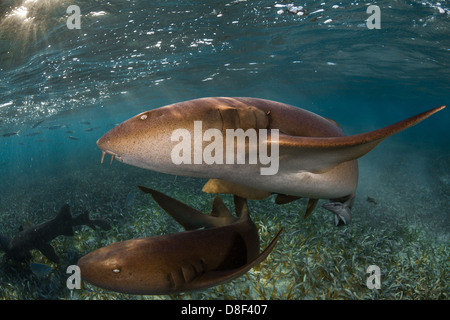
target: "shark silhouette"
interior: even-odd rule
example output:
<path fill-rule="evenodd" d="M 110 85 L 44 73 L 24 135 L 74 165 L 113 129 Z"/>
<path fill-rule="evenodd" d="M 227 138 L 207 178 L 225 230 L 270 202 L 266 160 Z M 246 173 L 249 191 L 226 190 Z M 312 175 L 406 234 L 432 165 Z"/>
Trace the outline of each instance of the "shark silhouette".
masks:
<path fill-rule="evenodd" d="M 57 263 L 59 259 L 50 243 L 55 238 L 61 235 L 68 236 L 73 236 L 73 227 L 83 225 L 88 226 L 95 230 L 98 227 L 105 230 L 110 230 L 110 225 L 107 220 L 99 219 L 95 219 L 91 220 L 87 211 L 74 218 L 71 214 L 69 204 L 64 204 L 57 216 L 53 219 L 32 227 L 22 230 L 9 241 L 6 237 L 0 235 L 0 250 L 7 252 L 2 259 L 6 260 L 10 259 L 18 261 L 28 261 L 31 257 L 30 250 L 37 249 L 46 257 L 51 261 Z"/>

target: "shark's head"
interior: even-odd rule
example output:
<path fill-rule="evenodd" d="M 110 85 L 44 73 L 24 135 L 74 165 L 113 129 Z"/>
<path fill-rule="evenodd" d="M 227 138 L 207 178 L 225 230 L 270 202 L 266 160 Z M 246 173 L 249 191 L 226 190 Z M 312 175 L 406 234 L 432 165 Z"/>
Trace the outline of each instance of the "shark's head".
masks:
<path fill-rule="evenodd" d="M 160 108 L 141 113 L 118 125 L 102 136 L 96 143 L 103 153 L 102 162 L 105 154 L 112 155 L 111 162 L 114 158 L 122 162 L 139 167 L 154 170 L 160 169 L 161 163 L 166 163 L 168 158 L 170 161 L 170 148 L 167 148 L 167 144 L 170 140 L 172 132 L 176 129 L 177 118 L 167 112 L 165 108 Z"/>
<path fill-rule="evenodd" d="M 157 256 L 153 256 L 153 260 L 144 258 L 145 254 L 140 259 L 140 256 L 144 251 L 139 248 L 143 247 L 146 250 L 152 252 L 152 248 L 147 244 L 143 245 L 145 239 L 134 239 L 126 241 L 114 243 L 105 247 L 100 248 L 80 258 L 77 264 L 80 269 L 81 277 L 86 281 L 95 285 L 106 289 L 120 292 L 139 293 L 139 283 L 144 282 L 153 286 L 156 290 L 160 287 L 166 287 L 168 282 L 166 271 L 159 268 L 160 261 Z M 149 272 L 142 272 L 143 269 Z"/>

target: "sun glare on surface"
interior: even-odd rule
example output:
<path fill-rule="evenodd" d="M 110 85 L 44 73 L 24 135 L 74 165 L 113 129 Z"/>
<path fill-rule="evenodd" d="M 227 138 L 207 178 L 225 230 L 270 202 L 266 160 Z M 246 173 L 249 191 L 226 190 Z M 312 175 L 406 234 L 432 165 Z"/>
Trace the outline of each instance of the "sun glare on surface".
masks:
<path fill-rule="evenodd" d="M 8 16 L 14 16 L 25 19 L 27 17 L 28 11 L 27 7 L 23 6 L 13 9 L 12 13 Z"/>

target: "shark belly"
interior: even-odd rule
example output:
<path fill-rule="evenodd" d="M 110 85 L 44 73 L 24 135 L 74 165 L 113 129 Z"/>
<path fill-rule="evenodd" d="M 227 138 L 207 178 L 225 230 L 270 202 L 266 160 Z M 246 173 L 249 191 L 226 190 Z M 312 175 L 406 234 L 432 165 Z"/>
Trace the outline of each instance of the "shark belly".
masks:
<path fill-rule="evenodd" d="M 278 184 L 272 187 L 279 193 L 317 199 L 336 199 L 346 197 L 354 194 L 357 186 L 358 178 L 358 169 L 357 160 L 345 162 L 340 164 L 330 170 L 321 173 L 301 172 L 290 175 L 291 174 L 286 174 L 279 179 Z M 289 182 L 287 181 L 293 179 Z"/>
<path fill-rule="evenodd" d="M 358 178 L 358 167 L 357 160 L 344 162 L 325 172 L 317 173 L 308 172 L 282 171 L 272 176 L 253 175 L 251 178 L 245 176 L 244 180 L 242 175 L 231 172 L 227 172 L 223 179 L 257 189 L 267 190 L 273 193 L 283 194 L 315 199 L 337 199 L 346 197 L 354 194 L 357 186 Z"/>
<path fill-rule="evenodd" d="M 186 176 L 202 178 L 209 178 L 213 177 L 257 189 L 265 190 L 270 192 L 317 199 L 336 199 L 349 196 L 354 194 L 357 186 L 358 178 L 358 165 L 356 160 L 344 162 L 324 172 L 297 171 L 281 166 L 279 172 L 274 175 L 260 175 L 260 165 L 238 165 L 216 164 L 182 165 L 166 164 L 163 168 L 154 163 L 147 163 L 144 161 L 135 161 L 125 158 L 126 159 L 119 159 L 125 163 L 146 169 L 173 175 Z"/>

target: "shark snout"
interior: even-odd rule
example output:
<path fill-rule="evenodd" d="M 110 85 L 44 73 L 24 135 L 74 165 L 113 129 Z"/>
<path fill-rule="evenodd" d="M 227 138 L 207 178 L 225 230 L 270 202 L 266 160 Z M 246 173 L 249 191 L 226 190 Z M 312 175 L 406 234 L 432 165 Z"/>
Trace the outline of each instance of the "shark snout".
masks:
<path fill-rule="evenodd" d="M 84 280 L 91 281 L 96 278 L 95 275 L 96 272 L 93 270 L 97 270 L 94 268 L 95 262 L 94 258 L 92 260 L 92 255 L 88 254 L 89 255 L 84 256 L 78 260 L 77 265 L 80 268 L 81 276 Z"/>
<path fill-rule="evenodd" d="M 86 255 L 82 257 L 78 260 L 77 265 L 80 269 L 82 279 L 89 282 L 102 286 L 108 286 L 108 282 L 109 283 L 114 280 L 114 275 L 116 277 L 118 268 L 115 266 L 114 259 L 109 259 L 109 251 L 104 248 L 101 248 L 96 251 L 91 252 Z"/>
<path fill-rule="evenodd" d="M 108 133 L 97 140 L 97 145 L 100 149 L 102 152 L 101 162 L 103 165 L 105 154 L 107 154 L 111 155 L 111 159 L 110 163 L 111 165 L 115 157 L 118 161 L 122 161 L 121 157 L 117 151 L 114 151 L 114 145 L 108 137 Z"/>

